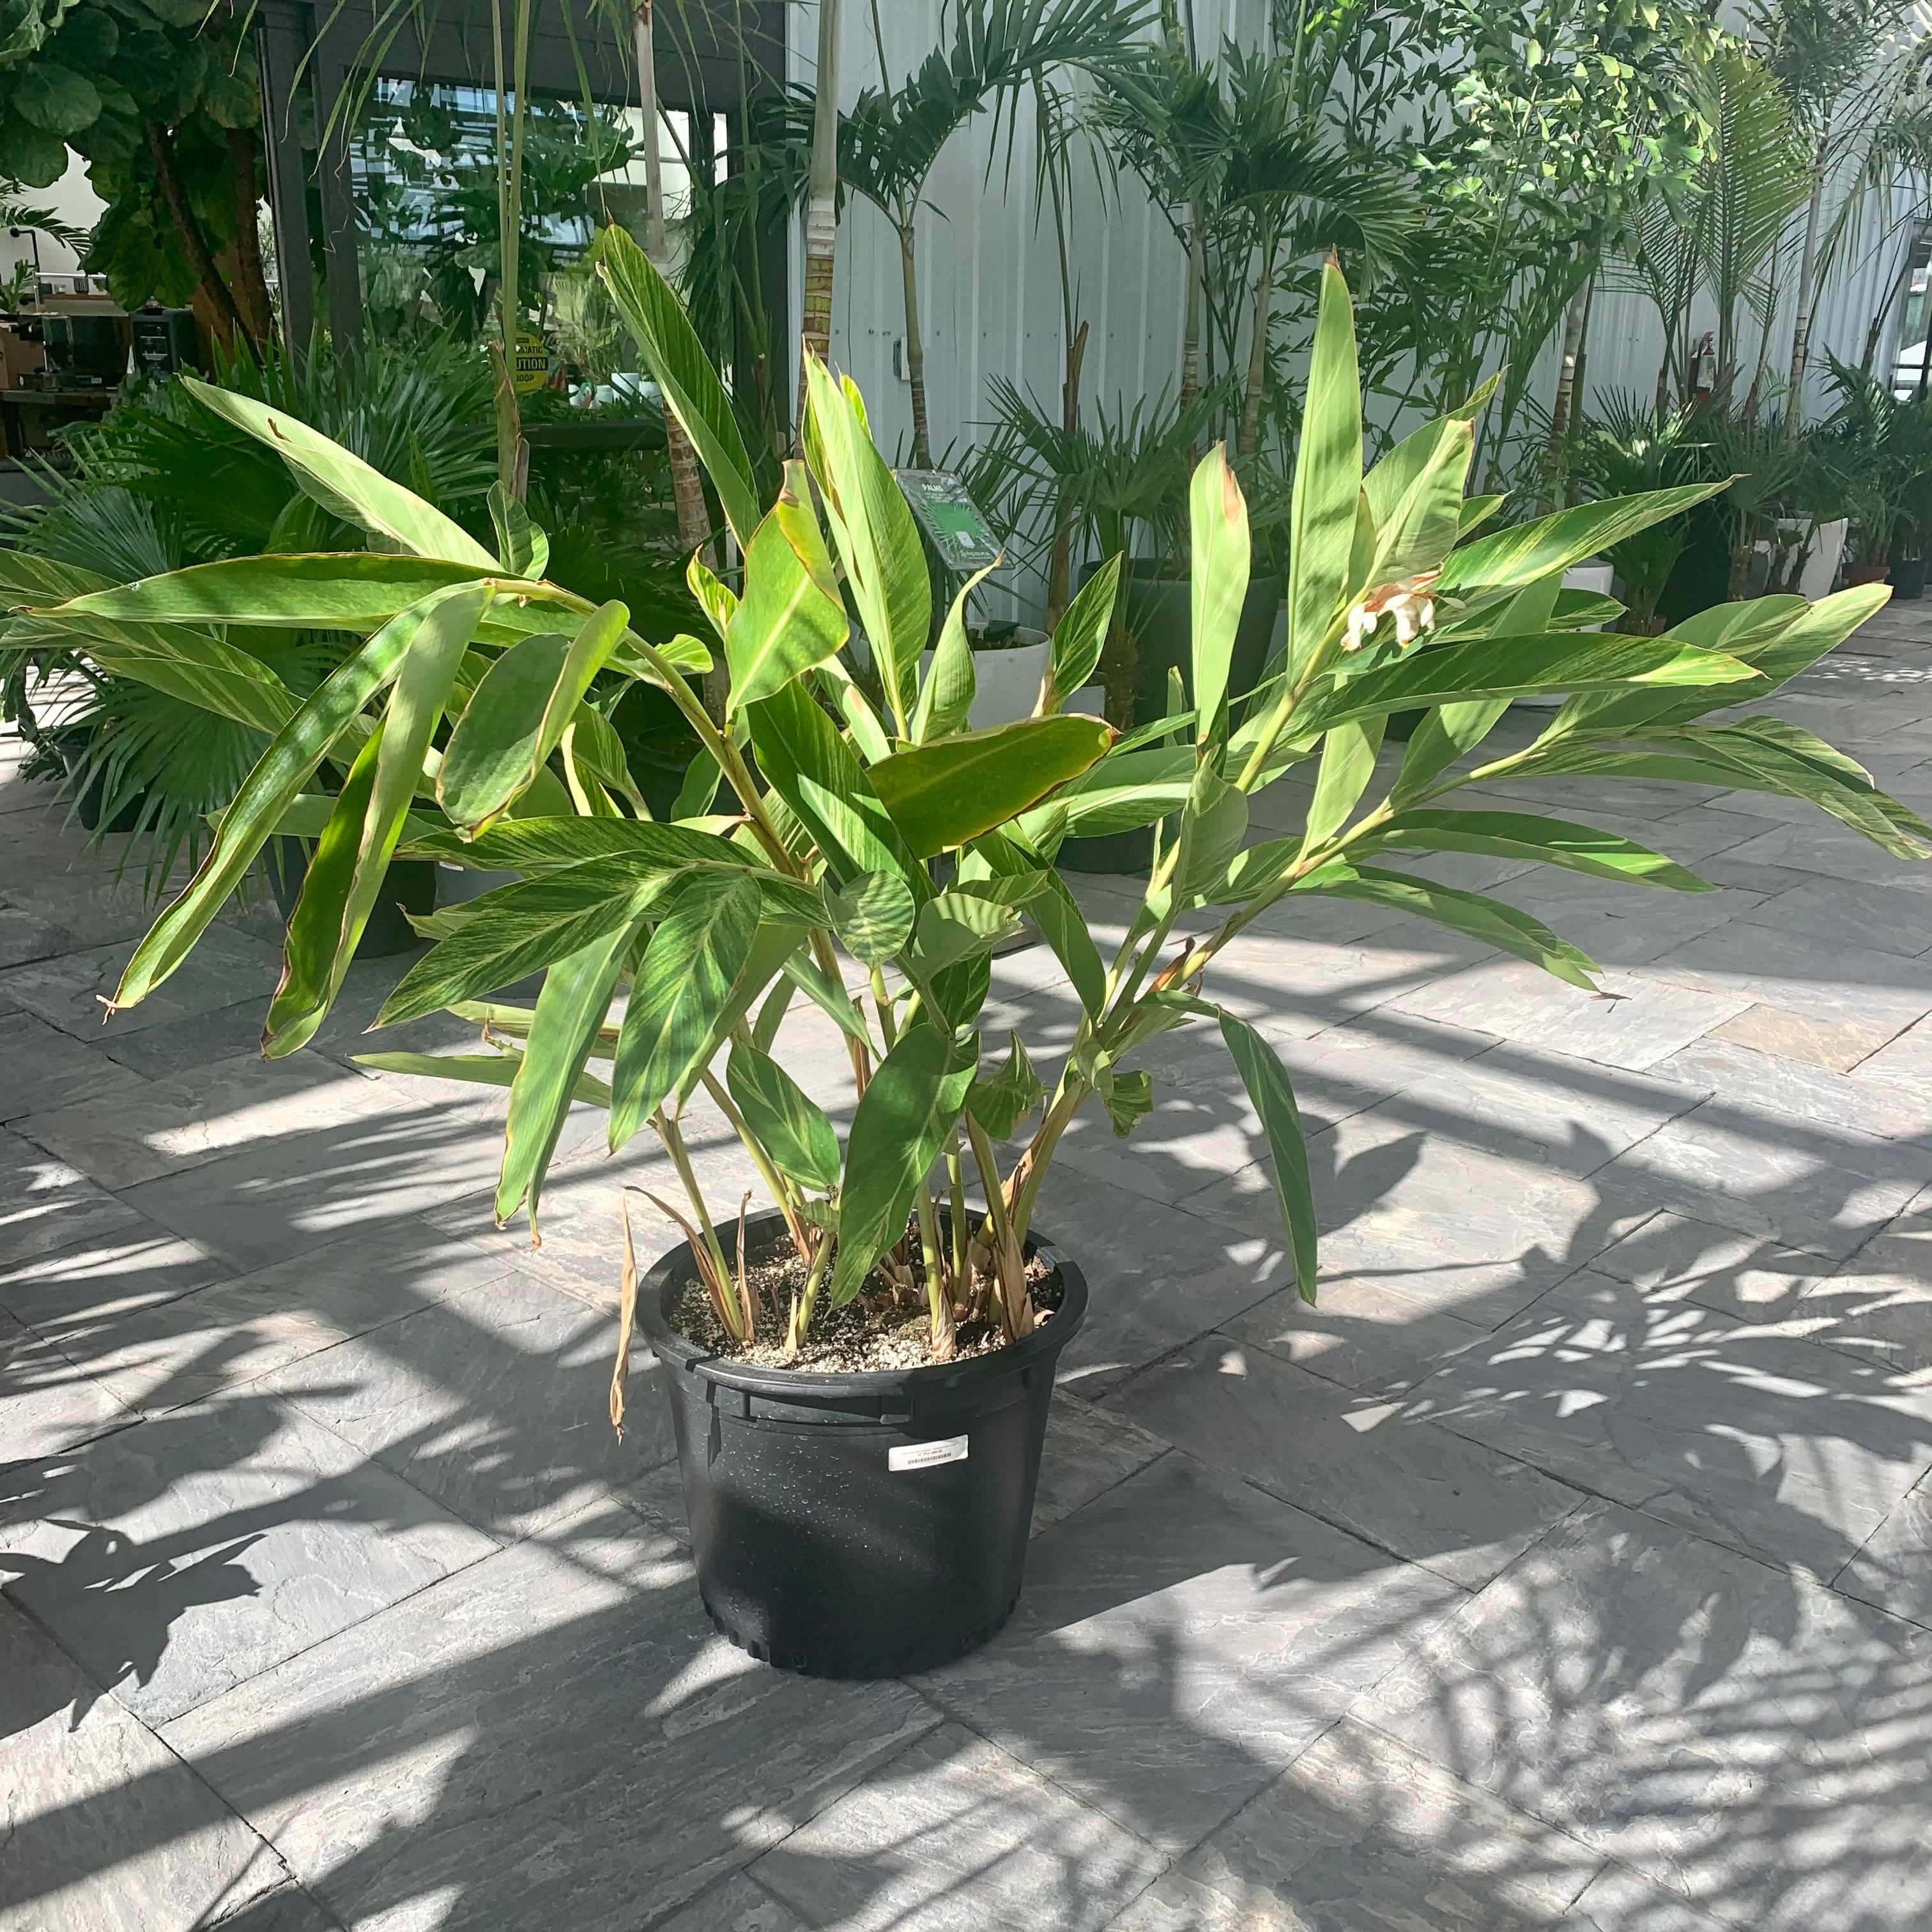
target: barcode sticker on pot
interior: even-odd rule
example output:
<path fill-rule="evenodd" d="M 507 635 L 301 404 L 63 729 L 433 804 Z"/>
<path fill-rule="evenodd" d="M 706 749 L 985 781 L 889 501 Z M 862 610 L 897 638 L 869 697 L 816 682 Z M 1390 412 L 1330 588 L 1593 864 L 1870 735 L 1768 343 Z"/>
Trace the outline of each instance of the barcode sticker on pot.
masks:
<path fill-rule="evenodd" d="M 950 1438 L 891 1448 L 888 1454 L 889 1469 L 894 1472 L 918 1469 L 965 1460 L 969 1455 L 969 1437 L 962 1434 Z"/>

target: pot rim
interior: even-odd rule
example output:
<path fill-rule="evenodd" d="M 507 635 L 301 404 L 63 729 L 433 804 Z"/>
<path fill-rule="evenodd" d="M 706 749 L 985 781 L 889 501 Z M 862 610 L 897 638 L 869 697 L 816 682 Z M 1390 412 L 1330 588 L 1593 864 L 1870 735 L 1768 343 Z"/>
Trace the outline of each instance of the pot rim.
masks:
<path fill-rule="evenodd" d="M 695 1274 L 689 1242 L 680 1240 L 640 1278 L 635 1318 L 655 1354 L 678 1367 L 724 1387 L 766 1396 L 880 1397 L 901 1390 L 948 1390 L 994 1381 L 1055 1357 L 1083 1326 L 1089 1302 L 1084 1274 L 1068 1255 L 1048 1238 L 1034 1232 L 1027 1238 L 1026 1252 L 1048 1261 L 1062 1277 L 1062 1300 L 1050 1319 L 1016 1343 L 953 1363 L 838 1372 L 741 1363 L 708 1352 L 670 1327 L 665 1306 L 674 1287 L 680 1292 Z M 747 1218 L 746 1231 L 783 1228 L 783 1216 L 775 1209 Z"/>

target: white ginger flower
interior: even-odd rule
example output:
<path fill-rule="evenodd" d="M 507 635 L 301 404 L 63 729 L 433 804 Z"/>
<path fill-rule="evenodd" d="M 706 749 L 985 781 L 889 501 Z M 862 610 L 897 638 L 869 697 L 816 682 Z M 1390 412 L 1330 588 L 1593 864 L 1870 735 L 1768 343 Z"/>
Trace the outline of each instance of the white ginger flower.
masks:
<path fill-rule="evenodd" d="M 1393 622 L 1398 648 L 1406 648 L 1435 622 L 1435 607 L 1431 590 L 1441 572 L 1432 570 L 1378 586 L 1349 609 L 1346 620 L 1345 651 L 1356 651 L 1376 630 L 1382 617 L 1386 614 Z"/>

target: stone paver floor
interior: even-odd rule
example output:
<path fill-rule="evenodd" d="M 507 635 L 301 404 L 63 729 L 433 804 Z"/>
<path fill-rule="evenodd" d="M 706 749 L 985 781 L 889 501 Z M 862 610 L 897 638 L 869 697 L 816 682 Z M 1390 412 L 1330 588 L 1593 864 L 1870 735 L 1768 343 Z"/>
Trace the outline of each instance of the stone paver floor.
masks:
<path fill-rule="evenodd" d="M 1242 1932 L 1922 1932 L 1932 1920 L 1932 875 L 1774 799 L 1624 784 L 1496 794 L 1626 830 L 1697 866 L 1719 890 L 1678 896 L 1465 859 L 1438 868 L 1542 914 L 1603 961 L 1613 998 L 1594 1000 L 1434 930 L 1341 902 L 1264 918 L 1232 952 L 1216 990 L 1277 1043 L 1301 1094 L 1325 1238 L 1319 1306 L 1292 1294 L 1255 1121 L 1211 1040 L 1159 1043 L 1156 1110 L 1127 1148 L 1089 1123 L 1070 1137 L 1041 1220 L 1085 1264 L 1095 1310 L 1064 1366 L 1020 1612 L 980 1655 L 918 1682 L 832 1685 L 770 1672 L 710 1634 L 690 1582 L 668 1424 L 644 1364 L 621 1444 L 604 1421 L 620 1179 L 655 1182 L 646 1153 L 602 1158 L 598 1118 L 575 1119 L 544 1205 L 543 1248 L 489 1223 L 502 1096 L 359 1072 L 347 1060 L 398 964 L 360 964 L 317 1052 L 268 1066 L 253 1051 L 276 963 L 272 923 L 243 912 L 151 1002 L 104 1027 L 98 1001 L 144 923 L 137 892 L 67 827 L 5 745 L 0 754 L 0 1918 L 4 1932 L 570 1927 L 572 1932 L 922 1932 L 993 1927 Z M 1932 812 L 1932 617 L 1889 613 L 1778 702 Z M 1039 952 L 1001 961 L 993 1012 L 1064 1042 L 1068 1000 Z M 746 1180 L 721 1121 L 695 1119 L 700 1170 L 724 1204 Z M 802 1024 L 790 1048 L 832 1099 L 837 1046 Z M 1082 888 L 1103 922 L 1126 907 L 1100 879 Z"/>

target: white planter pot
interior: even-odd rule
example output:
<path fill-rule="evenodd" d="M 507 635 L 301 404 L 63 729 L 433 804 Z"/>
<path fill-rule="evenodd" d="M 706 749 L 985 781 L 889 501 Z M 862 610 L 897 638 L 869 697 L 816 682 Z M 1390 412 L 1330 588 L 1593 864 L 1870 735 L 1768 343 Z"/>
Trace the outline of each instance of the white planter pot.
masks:
<path fill-rule="evenodd" d="M 1814 532 L 1809 556 L 1800 575 L 1798 592 L 1808 600 L 1816 600 L 1829 594 L 1837 574 L 1847 534 L 1849 519 L 1840 518 L 1818 526 Z"/>
<path fill-rule="evenodd" d="M 976 691 L 968 717 L 969 728 L 978 730 L 1030 717 L 1037 702 L 1050 656 L 1050 640 L 1042 632 L 1022 629 L 1016 634 L 1027 640 L 996 650 L 976 650 L 973 653 Z M 931 652 L 922 653 L 920 672 L 922 679 L 930 668 Z"/>
<path fill-rule="evenodd" d="M 1592 562 L 1567 568 L 1562 580 L 1562 588 L 1601 595 L 1612 594 L 1615 577 L 1614 567 L 1607 562 Z M 1518 698 L 1516 704 L 1529 708 L 1556 710 L 1565 701 L 1565 694 L 1555 694 Z M 1582 628 L 1591 632 L 1600 632 L 1605 627 L 1600 623 Z"/>

